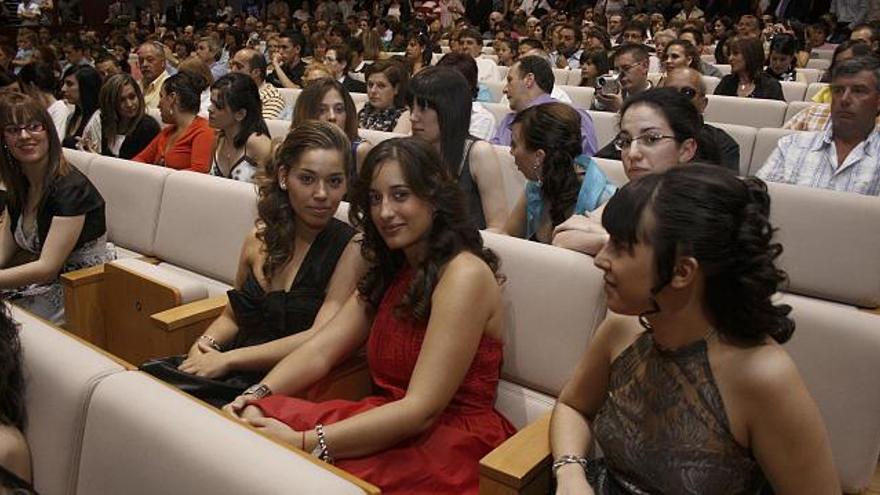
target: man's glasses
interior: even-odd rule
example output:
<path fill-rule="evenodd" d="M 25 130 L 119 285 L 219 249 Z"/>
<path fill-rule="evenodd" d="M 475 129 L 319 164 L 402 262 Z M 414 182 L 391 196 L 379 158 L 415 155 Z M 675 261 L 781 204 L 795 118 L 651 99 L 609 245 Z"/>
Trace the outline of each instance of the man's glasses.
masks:
<path fill-rule="evenodd" d="M 690 99 L 694 98 L 697 94 L 698 93 L 696 89 L 689 87 L 680 87 L 682 88 L 678 88 L 678 92 L 689 99 Z"/>
<path fill-rule="evenodd" d="M 21 134 L 22 129 L 30 135 L 38 134 L 45 131 L 45 125 L 39 122 L 33 122 L 23 125 L 10 124 L 3 127 L 3 131 L 7 139 L 17 139 Z"/>

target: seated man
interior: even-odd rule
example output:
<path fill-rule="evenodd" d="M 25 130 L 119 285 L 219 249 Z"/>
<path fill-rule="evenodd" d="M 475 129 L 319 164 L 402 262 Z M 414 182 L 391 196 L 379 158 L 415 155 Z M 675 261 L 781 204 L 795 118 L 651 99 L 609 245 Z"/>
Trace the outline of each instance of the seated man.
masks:
<path fill-rule="evenodd" d="M 874 57 L 858 57 L 844 62 L 835 67 L 832 77 L 831 123 L 824 130 L 791 134 L 780 139 L 776 148 L 756 175 L 763 180 L 872 195 L 880 195 L 880 134 L 875 125 L 880 109 L 880 61 Z"/>
<path fill-rule="evenodd" d="M 700 144 L 694 160 L 700 163 L 718 165 L 728 169 L 737 174 L 739 173 L 740 151 L 738 143 L 723 130 L 708 124 L 704 123 L 702 137 L 706 145 Z M 703 114 L 707 105 L 706 88 L 701 75 L 698 71 L 688 67 L 671 70 L 662 83 L 662 87 L 673 87 L 686 96 L 690 97 L 692 102 L 699 112 Z M 621 153 L 612 142 L 602 148 L 595 156 L 601 158 L 621 160 Z"/>
<path fill-rule="evenodd" d="M 483 49 L 482 37 L 477 29 L 473 28 L 467 28 L 460 31 L 456 37 L 458 41 L 461 53 L 467 54 L 474 58 L 478 68 L 478 79 L 480 82 L 497 81 L 497 65 L 495 61 L 491 59 L 482 57 L 482 47 Z"/>
<path fill-rule="evenodd" d="M 626 98 L 650 88 L 652 83 L 648 80 L 649 58 L 649 53 L 643 45 L 627 43 L 619 47 L 614 53 L 613 65 L 619 74 L 619 91 L 611 92 L 601 89 L 596 92 L 592 107 L 593 110 L 618 112 Z"/>
<path fill-rule="evenodd" d="M 555 67 L 563 69 L 580 70 L 580 56 L 584 50 L 580 49 L 582 37 L 581 32 L 570 24 L 564 24 L 559 30 L 560 43 L 557 50 L 550 53 L 551 62 Z"/>
<path fill-rule="evenodd" d="M 550 96 L 554 83 L 554 76 L 549 62 L 545 58 L 534 56 L 527 56 L 522 58 L 511 67 L 508 73 L 504 92 L 508 98 L 512 112 L 506 115 L 499 124 L 491 140 L 492 144 L 510 145 L 512 134 L 511 126 L 516 114 L 527 108 L 545 103 L 557 101 Z M 583 152 L 591 157 L 597 150 L 597 141 L 592 119 L 587 112 L 581 109 L 576 109 L 581 117 L 581 129 Z"/>
<path fill-rule="evenodd" d="M 248 48 L 242 48 L 235 53 L 229 63 L 230 71 L 244 74 L 252 78 L 258 87 L 262 106 L 262 115 L 264 119 L 278 119 L 285 106 L 285 101 L 276 88 L 265 80 L 267 65 L 264 56 L 254 49 Z"/>
<path fill-rule="evenodd" d="M 686 27 L 681 30 L 679 38 L 683 40 L 691 42 L 694 46 L 699 54 L 703 54 L 704 48 L 704 43 L 702 34 L 700 30 L 693 27 Z M 721 79 L 724 75 L 719 69 L 712 64 L 707 62 L 701 58 L 700 61 L 700 67 L 703 74 Z"/>

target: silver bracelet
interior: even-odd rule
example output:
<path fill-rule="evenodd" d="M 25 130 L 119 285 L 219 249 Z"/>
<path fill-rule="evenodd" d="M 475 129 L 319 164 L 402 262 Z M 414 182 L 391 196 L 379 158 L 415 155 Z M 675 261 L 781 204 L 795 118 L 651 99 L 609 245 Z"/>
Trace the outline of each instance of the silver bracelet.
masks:
<path fill-rule="evenodd" d="M 317 423 L 315 429 L 318 443 L 312 454 L 321 460 L 330 464 L 333 464 L 335 460 L 330 453 L 326 440 L 323 424 Z"/>
<path fill-rule="evenodd" d="M 552 471 L 555 478 L 558 470 L 563 466 L 569 464 L 579 464 L 585 471 L 587 468 L 587 460 L 584 456 L 570 455 L 563 455 L 557 460 L 552 464 Z"/>
<path fill-rule="evenodd" d="M 223 351 L 222 346 L 212 337 L 208 335 L 202 335 L 198 338 L 201 340 L 205 340 L 208 344 L 209 346 L 218 351 L 221 352 Z"/>

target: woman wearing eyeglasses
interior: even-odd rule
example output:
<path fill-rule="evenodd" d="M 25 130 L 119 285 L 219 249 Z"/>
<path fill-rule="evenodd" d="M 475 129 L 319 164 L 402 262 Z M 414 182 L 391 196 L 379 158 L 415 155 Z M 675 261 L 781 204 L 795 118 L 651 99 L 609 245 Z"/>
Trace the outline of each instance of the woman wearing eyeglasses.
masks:
<path fill-rule="evenodd" d="M 620 151 L 624 172 L 629 180 L 634 180 L 644 175 L 662 171 L 691 162 L 701 147 L 708 149 L 712 144 L 702 138 L 703 118 L 689 99 L 674 88 L 656 88 L 639 93 L 626 100 L 622 108 L 619 126 L 620 131 L 613 144 Z M 604 205 L 591 213 L 573 215 L 554 229 L 552 241 L 554 245 L 594 255 L 601 249 L 608 237 L 600 222 Z"/>
<path fill-rule="evenodd" d="M 63 293 L 57 276 L 62 273 L 99 264 L 114 258 L 114 252 L 107 247 L 104 200 L 86 176 L 63 159 L 60 140 L 51 117 L 38 100 L 18 92 L 0 97 L 0 122 L 5 123 L 2 129 L 2 152 L 0 156 L 0 175 L 7 189 L 7 208 L 3 215 L 0 239 L 0 290 L 5 298 L 39 316 L 60 324 L 64 319 Z"/>

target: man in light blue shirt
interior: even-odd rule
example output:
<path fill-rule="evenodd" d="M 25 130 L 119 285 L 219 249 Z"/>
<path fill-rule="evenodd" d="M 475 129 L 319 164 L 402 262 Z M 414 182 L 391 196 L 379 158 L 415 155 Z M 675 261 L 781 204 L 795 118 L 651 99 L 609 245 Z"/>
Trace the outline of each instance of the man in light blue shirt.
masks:
<path fill-rule="evenodd" d="M 832 73 L 831 92 L 831 120 L 824 130 L 816 132 L 800 132 L 781 138 L 772 154 L 756 175 L 763 180 L 871 195 L 880 196 L 880 132 L 874 123 L 880 111 L 880 60 L 874 57 L 858 57 L 839 64 Z"/>

